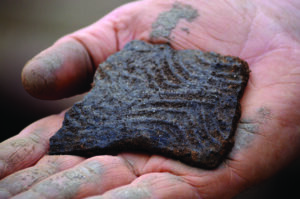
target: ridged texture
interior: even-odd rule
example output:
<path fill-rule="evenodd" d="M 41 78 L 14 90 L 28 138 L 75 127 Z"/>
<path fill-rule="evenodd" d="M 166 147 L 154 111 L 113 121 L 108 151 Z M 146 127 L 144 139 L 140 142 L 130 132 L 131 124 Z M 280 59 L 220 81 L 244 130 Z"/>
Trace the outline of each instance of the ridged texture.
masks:
<path fill-rule="evenodd" d="M 249 72 L 247 63 L 235 57 L 224 56 L 214 53 L 204 53 L 198 50 L 186 50 L 176 51 L 166 44 L 154 45 L 139 41 L 132 41 L 121 51 L 109 57 L 106 62 L 100 64 L 94 78 L 93 88 L 81 102 L 77 103 L 66 113 L 62 128 L 50 139 L 50 154 L 72 154 L 84 156 L 91 156 L 103 154 L 116 154 L 123 151 L 133 151 L 154 153 L 177 159 L 194 166 L 205 168 L 215 168 L 220 164 L 232 146 L 234 133 L 240 116 L 240 106 L 239 102 L 248 80 Z"/>

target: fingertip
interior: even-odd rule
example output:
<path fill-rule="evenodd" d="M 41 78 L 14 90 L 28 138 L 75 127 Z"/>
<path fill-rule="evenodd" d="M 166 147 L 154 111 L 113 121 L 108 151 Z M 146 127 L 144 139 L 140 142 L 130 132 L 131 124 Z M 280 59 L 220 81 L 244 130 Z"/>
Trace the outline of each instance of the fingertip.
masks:
<path fill-rule="evenodd" d="M 59 99 L 81 93 L 86 91 L 90 88 L 90 84 L 92 80 L 94 69 L 88 53 L 84 46 L 79 42 L 71 38 L 63 38 L 50 47 L 31 59 L 24 67 L 21 75 L 22 83 L 26 91 L 33 96 L 42 99 Z"/>
<path fill-rule="evenodd" d="M 53 70 L 53 65 L 48 67 L 45 66 L 47 61 L 47 57 L 37 56 L 27 62 L 22 71 L 21 76 L 23 86 L 26 91 L 31 95 L 35 97 L 43 99 L 48 98 L 48 94 L 50 91 L 55 89 L 55 79 L 54 75 L 50 69 L 52 68 Z"/>

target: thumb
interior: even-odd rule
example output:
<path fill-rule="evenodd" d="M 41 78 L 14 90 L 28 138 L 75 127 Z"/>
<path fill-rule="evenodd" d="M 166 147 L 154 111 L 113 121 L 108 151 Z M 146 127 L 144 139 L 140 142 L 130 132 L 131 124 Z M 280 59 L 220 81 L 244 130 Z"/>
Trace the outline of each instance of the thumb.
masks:
<path fill-rule="evenodd" d="M 57 43 L 40 53 L 28 62 L 23 69 L 22 74 L 22 82 L 26 91 L 35 97 L 43 99 L 54 99 L 66 97 L 75 94 L 75 92 L 81 92 L 88 89 L 89 85 L 88 85 L 91 80 L 91 75 L 93 72 L 93 65 L 89 57 L 87 52 L 84 48 L 78 41 L 69 38 L 67 39 L 64 38 L 61 42 Z"/>
<path fill-rule="evenodd" d="M 111 54 L 117 51 L 116 32 L 114 27 L 116 15 L 112 13 L 97 22 L 85 28 L 63 37 L 56 42 L 51 46 L 34 57 L 24 66 L 22 73 L 22 82 L 25 90 L 33 96 L 42 99 L 58 99 L 71 96 L 88 90 L 92 81 L 94 72 L 99 63 L 103 61 Z"/>

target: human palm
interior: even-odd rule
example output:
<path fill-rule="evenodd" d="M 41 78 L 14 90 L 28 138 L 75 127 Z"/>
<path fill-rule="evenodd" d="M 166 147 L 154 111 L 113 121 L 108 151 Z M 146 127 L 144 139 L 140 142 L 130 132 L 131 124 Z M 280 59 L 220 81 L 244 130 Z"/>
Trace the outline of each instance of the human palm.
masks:
<path fill-rule="evenodd" d="M 24 86 L 31 94 L 41 98 L 54 99 L 65 97 L 87 90 L 97 65 L 103 61 L 111 54 L 119 50 L 128 42 L 134 39 L 139 39 L 157 43 L 169 42 L 175 49 L 200 49 L 206 51 L 214 51 L 222 54 L 237 56 L 247 61 L 251 71 L 250 78 L 241 102 L 242 114 L 235 137 L 235 144 L 227 159 L 215 170 L 205 170 L 191 167 L 177 161 L 156 155 L 132 153 L 123 153 L 116 156 L 98 156 L 87 159 L 75 156 L 46 156 L 49 145 L 49 138 L 60 128 L 64 113 L 47 117 L 34 123 L 25 129 L 18 135 L 0 144 L 0 176 L 5 177 L 0 183 L 0 198 L 17 195 L 16 198 L 78 198 L 100 194 L 104 198 L 230 198 L 251 185 L 269 177 L 299 156 L 300 144 L 300 94 L 299 90 L 300 82 L 300 44 L 300 27 L 296 25 L 300 17 L 296 1 L 181 1 L 154 1 L 149 0 L 131 3 L 116 10 L 92 25 L 62 38 L 51 47 L 32 59 L 25 67 L 22 75 Z"/>

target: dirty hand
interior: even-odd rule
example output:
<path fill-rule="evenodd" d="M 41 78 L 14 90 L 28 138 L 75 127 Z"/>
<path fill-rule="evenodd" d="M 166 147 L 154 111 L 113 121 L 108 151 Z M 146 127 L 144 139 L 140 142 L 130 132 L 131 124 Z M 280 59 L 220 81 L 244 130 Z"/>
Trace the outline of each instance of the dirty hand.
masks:
<path fill-rule="evenodd" d="M 0 198 L 15 196 L 15 198 L 80 198 L 90 196 L 99 198 L 230 198 L 246 188 L 274 174 L 299 156 L 300 146 L 300 60 L 300 27 L 299 2 L 295 0 L 285 1 L 276 0 L 262 1 L 258 0 L 252 1 L 201 1 L 161 1 L 147 0 L 132 3 L 117 9 L 91 26 L 66 36 L 28 62 L 22 73 L 23 82 L 27 91 L 37 97 L 45 99 L 56 99 L 73 95 L 88 90 L 95 68 L 111 54 L 118 51 L 128 42 L 134 39 L 140 39 L 153 42 L 169 42 L 175 49 L 200 49 L 206 51 L 213 51 L 229 55 L 238 56 L 248 62 L 251 70 L 250 78 L 242 102 L 242 116 L 236 132 L 234 147 L 228 157 L 219 168 L 212 170 L 204 170 L 191 167 L 174 160 L 155 155 L 124 153 L 114 156 L 99 156 L 86 159 L 74 156 L 46 156 L 49 145 L 49 138 L 60 128 L 64 114 L 50 116 L 36 122 L 25 129 L 18 135 L 0 144 L 0 175 L 3 179 L 0 183 Z"/>

